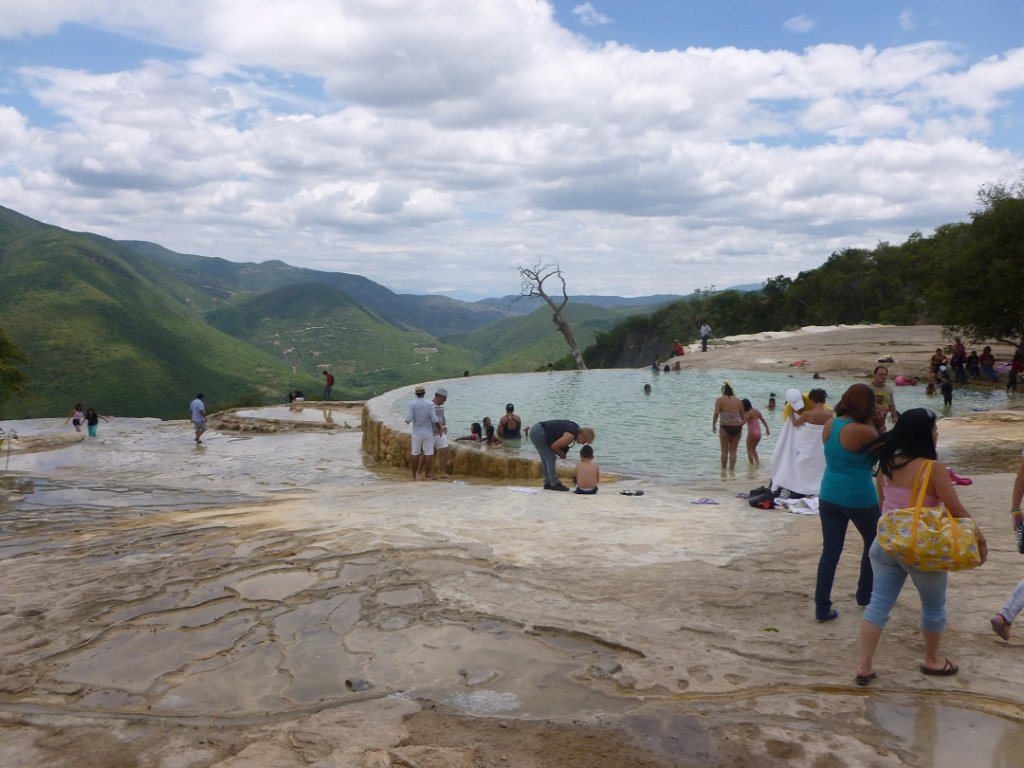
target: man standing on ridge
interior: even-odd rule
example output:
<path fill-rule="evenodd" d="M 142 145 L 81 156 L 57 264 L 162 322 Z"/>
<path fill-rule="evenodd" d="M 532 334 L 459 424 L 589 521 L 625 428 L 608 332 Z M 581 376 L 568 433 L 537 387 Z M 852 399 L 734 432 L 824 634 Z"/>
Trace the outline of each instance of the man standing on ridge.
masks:
<path fill-rule="evenodd" d="M 324 370 L 323 374 L 325 378 L 325 384 L 323 392 L 323 400 L 328 401 L 332 399 L 332 390 L 335 379 L 332 373 L 328 370 Z"/>
<path fill-rule="evenodd" d="M 423 480 L 428 479 L 429 470 L 434 450 L 433 425 L 437 424 L 438 420 L 433 402 L 425 399 L 425 388 L 423 384 L 415 386 L 415 398 L 410 402 L 405 422 L 412 425 L 411 444 L 411 462 L 413 481 L 417 480 L 417 476 L 422 466 L 423 470 Z"/>
<path fill-rule="evenodd" d="M 190 404 L 190 417 L 194 427 L 195 433 L 195 444 L 202 444 L 201 437 L 207 428 L 205 406 L 203 393 L 198 393 L 195 398 Z"/>
<path fill-rule="evenodd" d="M 708 340 L 711 333 L 711 328 L 706 319 L 702 321 L 700 328 L 701 346 L 702 353 L 707 351 Z"/>

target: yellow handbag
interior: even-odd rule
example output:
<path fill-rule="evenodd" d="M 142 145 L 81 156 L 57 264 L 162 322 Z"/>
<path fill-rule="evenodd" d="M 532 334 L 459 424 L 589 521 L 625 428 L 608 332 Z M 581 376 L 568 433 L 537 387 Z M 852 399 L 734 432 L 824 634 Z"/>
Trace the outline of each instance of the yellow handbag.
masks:
<path fill-rule="evenodd" d="M 970 569 L 980 565 L 981 559 L 977 541 L 977 528 L 972 518 L 954 518 L 944 506 L 924 507 L 924 499 L 930 482 L 934 461 L 926 461 L 918 472 L 911 493 L 914 507 L 893 510 L 883 513 L 878 521 L 877 536 L 880 547 L 894 558 L 921 571 L 953 571 Z"/>

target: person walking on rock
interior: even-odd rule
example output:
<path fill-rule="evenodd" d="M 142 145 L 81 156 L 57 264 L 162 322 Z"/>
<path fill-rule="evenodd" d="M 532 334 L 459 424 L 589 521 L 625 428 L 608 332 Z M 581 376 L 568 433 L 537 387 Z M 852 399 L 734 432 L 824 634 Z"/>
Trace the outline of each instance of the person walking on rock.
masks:
<path fill-rule="evenodd" d="M 203 393 L 198 393 L 195 398 L 190 404 L 190 416 L 195 432 L 195 444 L 202 444 L 201 437 L 207 429 L 206 413 Z"/>

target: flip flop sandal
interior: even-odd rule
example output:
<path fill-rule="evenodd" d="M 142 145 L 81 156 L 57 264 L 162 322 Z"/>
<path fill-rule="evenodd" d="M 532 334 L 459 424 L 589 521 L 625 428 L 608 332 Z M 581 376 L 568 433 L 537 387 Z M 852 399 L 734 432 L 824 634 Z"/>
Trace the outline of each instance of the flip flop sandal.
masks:
<path fill-rule="evenodd" d="M 874 680 L 878 677 L 877 673 L 873 671 L 869 675 L 863 676 L 859 675 L 855 676 L 855 681 L 856 685 L 861 686 L 867 686 Z"/>
<path fill-rule="evenodd" d="M 691 501 L 691 504 L 700 505 L 717 505 L 719 504 L 716 500 L 706 497 Z"/>
<path fill-rule="evenodd" d="M 935 669 L 929 668 L 923 665 L 919 667 L 921 673 L 930 676 L 951 676 L 957 674 L 959 670 L 959 667 L 946 657 L 944 666 L 939 669 Z"/>

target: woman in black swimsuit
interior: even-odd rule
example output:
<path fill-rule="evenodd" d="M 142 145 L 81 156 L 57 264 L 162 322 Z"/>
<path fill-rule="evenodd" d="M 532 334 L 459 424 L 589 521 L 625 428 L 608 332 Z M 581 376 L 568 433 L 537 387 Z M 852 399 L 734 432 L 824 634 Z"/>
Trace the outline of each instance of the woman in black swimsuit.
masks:
<path fill-rule="evenodd" d="M 721 465 L 722 469 L 734 470 L 737 456 L 737 451 L 742 432 L 744 411 L 742 401 L 736 397 L 730 383 L 725 382 L 722 389 L 722 395 L 716 399 L 714 413 L 712 421 L 712 432 L 719 434 L 721 450 Z M 721 425 L 721 432 L 717 429 Z"/>
<path fill-rule="evenodd" d="M 508 403 L 505 408 L 506 414 L 500 418 L 497 430 L 498 436 L 504 439 L 520 439 L 522 436 L 522 424 L 521 419 L 518 415 L 514 413 L 515 409 L 513 403 Z"/>

